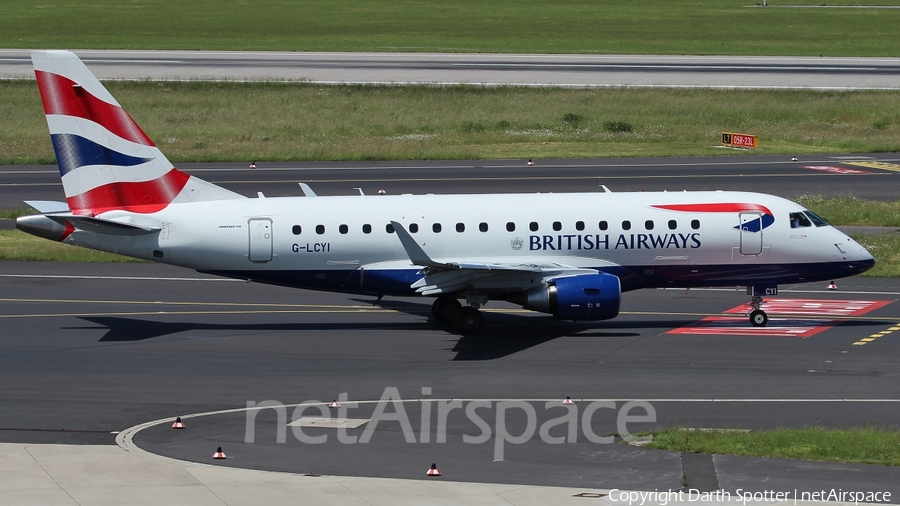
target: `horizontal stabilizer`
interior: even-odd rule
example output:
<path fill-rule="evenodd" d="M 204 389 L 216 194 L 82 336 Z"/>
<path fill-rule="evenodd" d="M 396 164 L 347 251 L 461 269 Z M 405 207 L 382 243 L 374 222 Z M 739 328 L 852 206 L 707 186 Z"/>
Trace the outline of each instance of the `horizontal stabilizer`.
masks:
<path fill-rule="evenodd" d="M 146 227 L 133 224 L 85 216 L 71 215 L 47 215 L 48 218 L 64 226 L 68 222 L 77 229 L 100 234 L 133 236 L 136 235 L 145 235 L 155 233 L 161 230 L 159 227 Z"/>
<path fill-rule="evenodd" d="M 26 204 L 43 214 L 52 213 L 70 212 L 67 202 L 51 201 L 25 201 Z"/>

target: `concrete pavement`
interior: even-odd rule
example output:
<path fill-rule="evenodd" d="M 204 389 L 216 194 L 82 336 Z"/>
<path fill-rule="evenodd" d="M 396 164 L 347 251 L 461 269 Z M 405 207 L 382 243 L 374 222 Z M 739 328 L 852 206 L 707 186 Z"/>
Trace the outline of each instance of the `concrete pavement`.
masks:
<path fill-rule="evenodd" d="M 117 446 L 59 445 L 39 445 L 0 443 L 0 503 L 7 505 L 37 506 L 74 505 L 83 506 L 185 504 L 193 505 L 326 504 L 357 505 L 437 505 L 446 504 L 523 506 L 552 504 L 556 506 L 598 504 L 612 506 L 629 504 L 624 491 L 454 482 L 438 478 L 428 481 L 330 476 L 315 476 L 219 467 L 129 452 Z M 824 506 L 849 503 L 829 501 L 796 501 L 787 498 L 761 496 L 754 498 L 720 493 L 692 494 L 673 491 L 667 496 L 644 491 L 644 496 L 632 495 L 632 506 L 700 505 L 704 506 L 762 504 L 770 506 Z"/>

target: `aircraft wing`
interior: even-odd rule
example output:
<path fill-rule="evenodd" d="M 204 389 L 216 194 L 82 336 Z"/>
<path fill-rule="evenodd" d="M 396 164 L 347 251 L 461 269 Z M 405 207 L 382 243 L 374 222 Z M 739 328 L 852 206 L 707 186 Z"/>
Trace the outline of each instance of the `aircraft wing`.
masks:
<path fill-rule="evenodd" d="M 457 293 L 470 288 L 491 292 L 511 292 L 522 291 L 542 285 L 547 279 L 588 274 L 598 274 L 596 270 L 556 263 L 472 262 L 435 261 L 428 255 L 399 222 L 391 221 L 392 225 L 413 265 L 422 266 L 425 276 L 411 285 L 418 293 L 429 296 L 433 295 Z"/>

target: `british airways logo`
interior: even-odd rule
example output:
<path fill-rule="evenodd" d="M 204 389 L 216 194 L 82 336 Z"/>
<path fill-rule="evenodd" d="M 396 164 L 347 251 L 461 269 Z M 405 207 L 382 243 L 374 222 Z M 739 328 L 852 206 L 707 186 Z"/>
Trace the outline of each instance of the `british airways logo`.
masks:
<path fill-rule="evenodd" d="M 663 234 L 651 234 L 647 233 L 633 234 L 620 234 L 616 237 L 609 234 L 569 234 L 547 235 L 529 235 L 529 250 L 534 251 L 538 250 L 565 251 L 618 250 L 651 249 L 693 249 L 701 247 L 700 234 L 695 232 L 688 234 L 671 233 Z"/>
<path fill-rule="evenodd" d="M 740 224 L 734 226 L 733 228 L 750 232 L 758 232 L 770 226 L 775 222 L 775 218 L 772 212 L 764 206 L 758 204 L 744 203 L 705 203 L 701 204 L 687 204 L 653 205 L 651 207 L 667 210 L 681 212 L 704 213 L 746 213 Z M 758 217 L 752 217 L 755 213 Z"/>

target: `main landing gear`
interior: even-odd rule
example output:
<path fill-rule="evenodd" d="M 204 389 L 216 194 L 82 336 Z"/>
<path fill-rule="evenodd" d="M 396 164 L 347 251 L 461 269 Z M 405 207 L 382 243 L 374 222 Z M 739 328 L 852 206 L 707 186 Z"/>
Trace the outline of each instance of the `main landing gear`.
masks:
<path fill-rule="evenodd" d="M 443 325 L 452 325 L 455 330 L 464 335 L 472 335 L 480 333 L 484 326 L 484 318 L 482 314 L 478 309 L 483 303 L 479 301 L 470 301 L 467 297 L 467 301 L 470 305 L 463 307 L 459 301 L 454 297 L 446 296 L 441 296 L 436 299 L 432 307 L 432 316 L 439 323 Z"/>
<path fill-rule="evenodd" d="M 752 309 L 749 315 L 749 319 L 752 326 L 757 327 L 761 327 L 766 325 L 768 321 L 768 315 L 761 308 L 764 301 L 762 296 L 777 295 L 777 286 L 747 286 L 747 293 L 752 296 L 750 304 Z"/>

